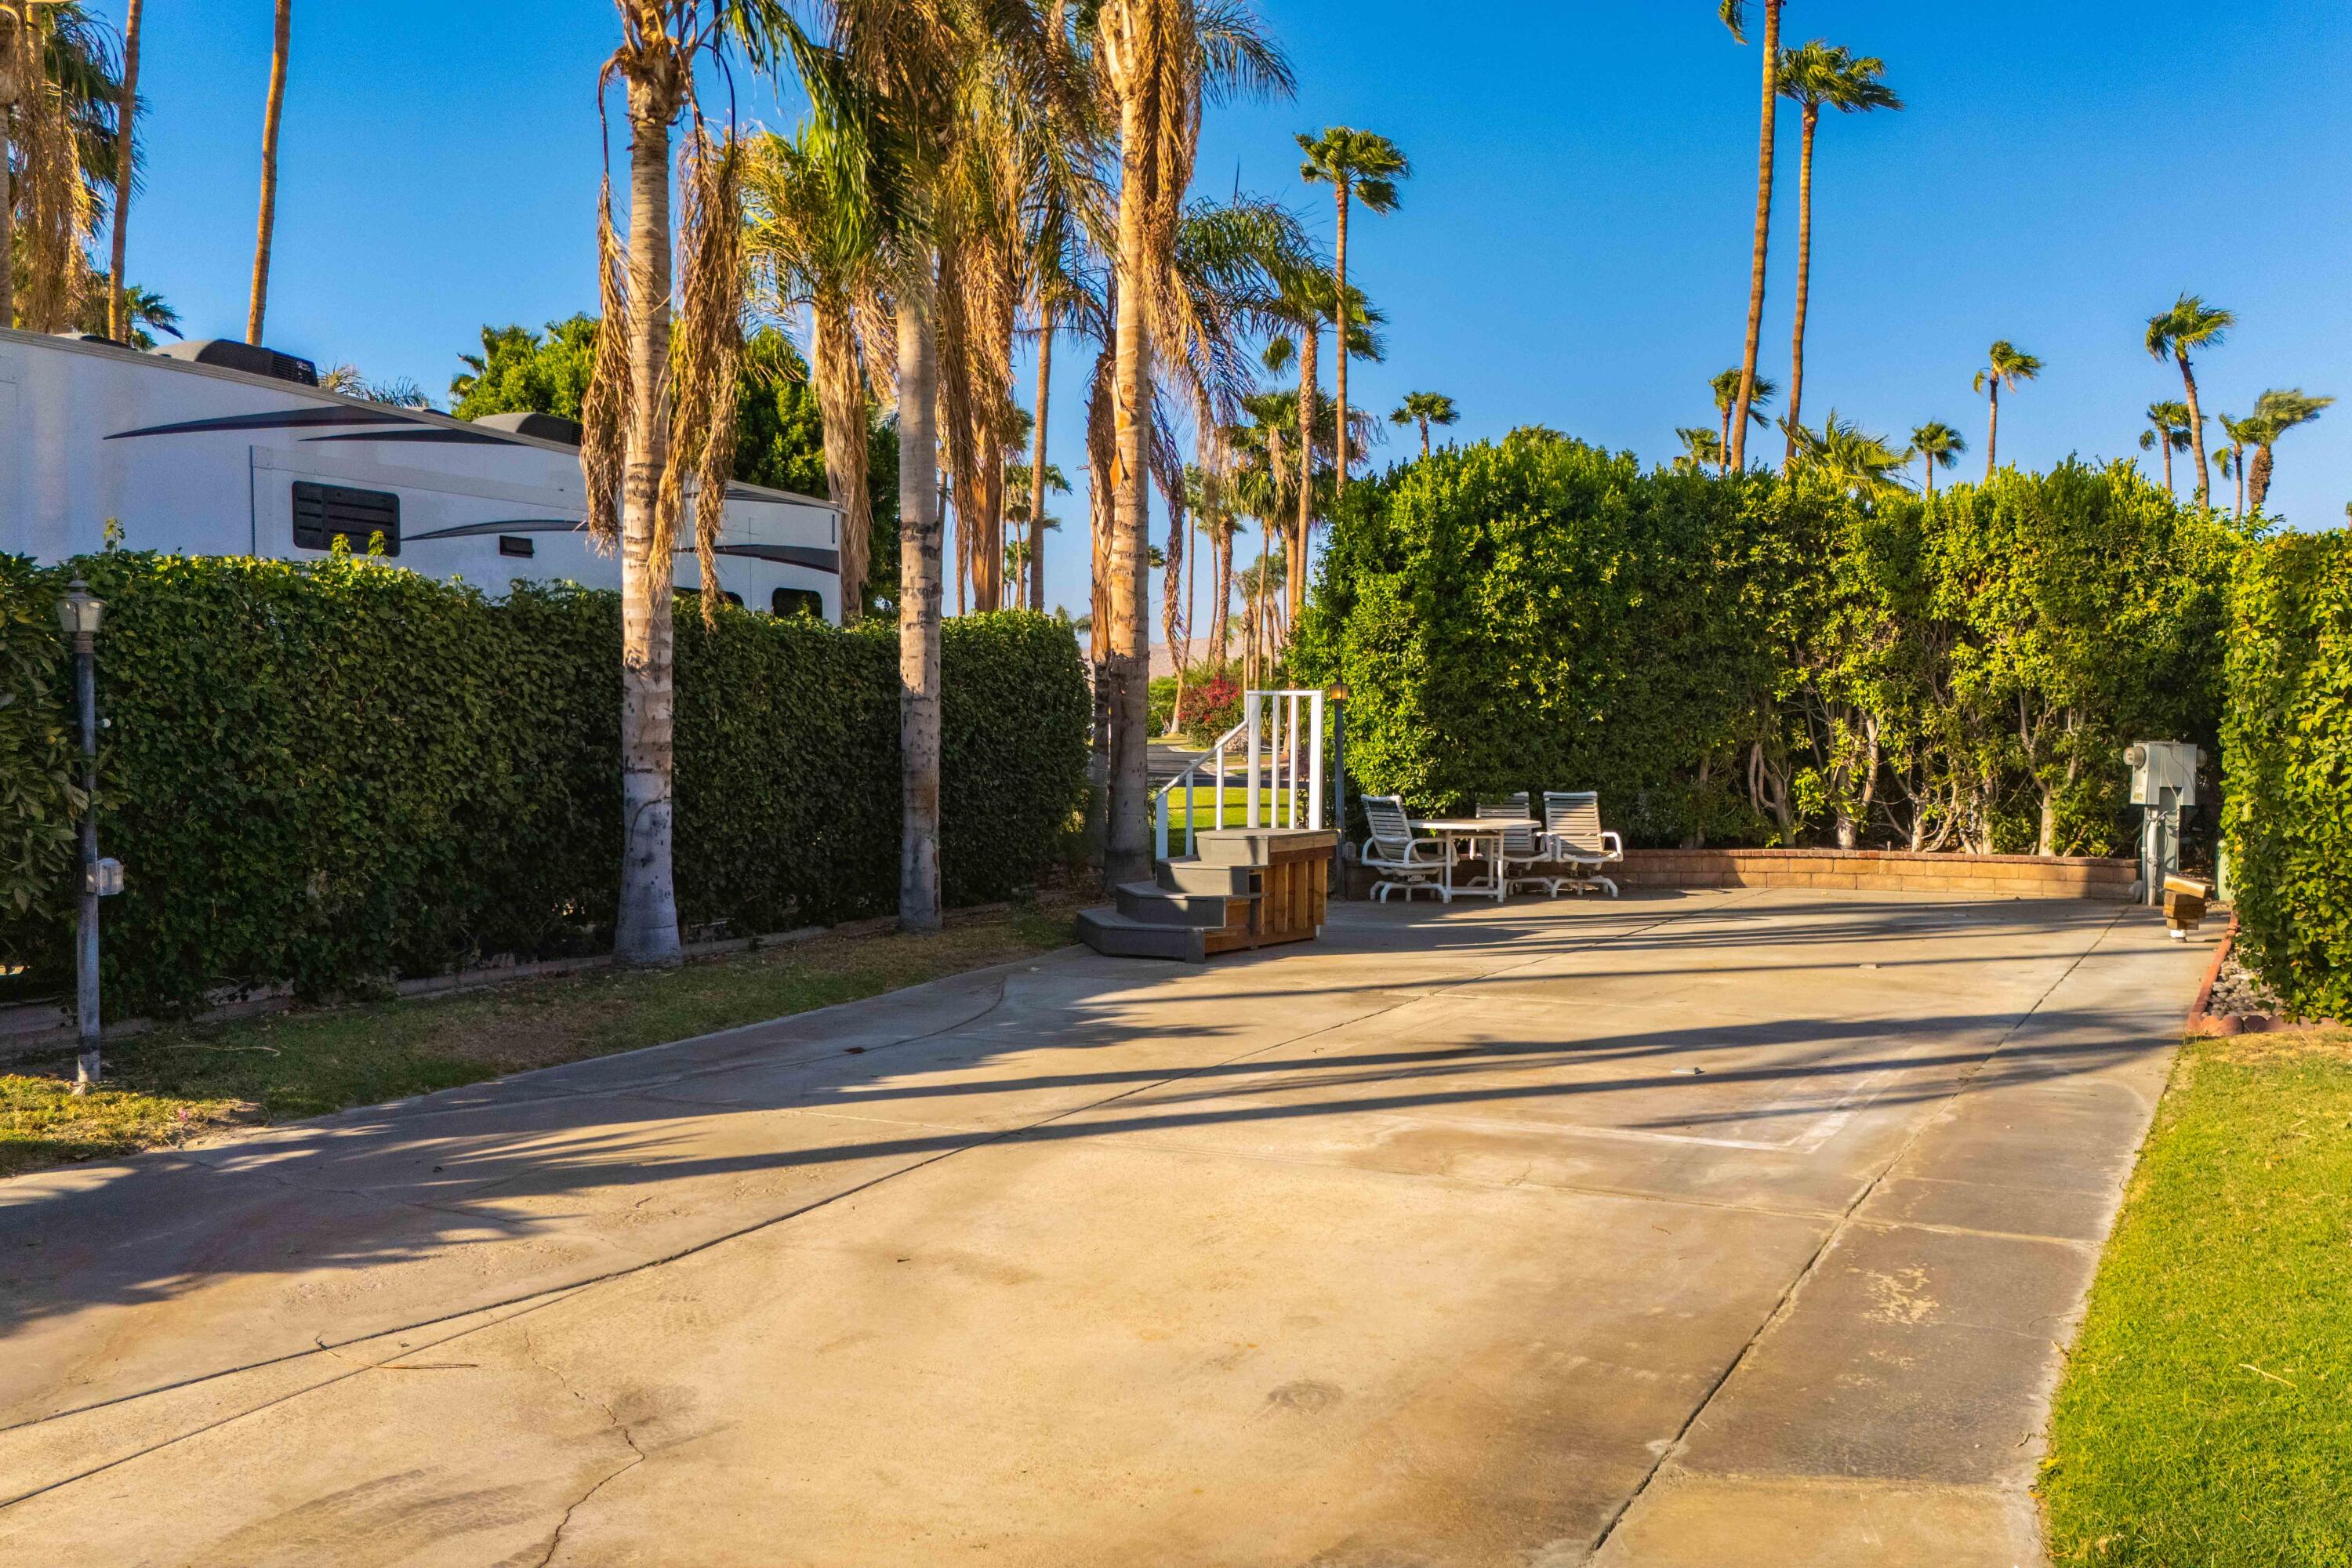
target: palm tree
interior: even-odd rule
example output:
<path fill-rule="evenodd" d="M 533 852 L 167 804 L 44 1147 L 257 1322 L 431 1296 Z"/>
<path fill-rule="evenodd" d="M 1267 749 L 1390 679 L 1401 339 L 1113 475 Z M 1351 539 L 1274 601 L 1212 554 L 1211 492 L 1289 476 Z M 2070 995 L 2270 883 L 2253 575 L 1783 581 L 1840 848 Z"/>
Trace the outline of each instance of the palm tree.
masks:
<path fill-rule="evenodd" d="M 609 184 L 600 198 L 601 330 L 583 410 L 583 467 L 593 537 L 618 544 L 622 573 L 622 879 L 614 948 L 624 963 L 676 963 L 681 954 L 673 872 L 673 559 L 689 494 L 722 497 L 731 473 L 741 337 L 742 254 L 738 151 L 710 135 L 694 98 L 695 68 L 735 48 L 762 66 L 790 24 L 772 0 L 614 0 L 623 37 L 599 79 L 622 85 L 629 130 L 629 226 L 625 247 L 613 226 Z M 706 616 L 715 616 L 719 592 L 715 550 L 721 507 L 697 506 L 695 528 Z M 682 280 L 673 273 L 671 131 L 683 114 L 688 125 L 676 237 Z M 258 336 L 265 269 L 257 266 L 252 331 Z"/>
<path fill-rule="evenodd" d="M 858 314 L 877 314 L 881 279 L 875 237 L 854 195 L 840 188 L 841 173 L 811 144 L 818 132 L 810 126 L 792 139 L 765 133 L 748 143 L 743 178 L 747 210 L 747 261 L 778 306 L 810 310 L 809 375 L 818 398 L 828 497 L 842 510 L 839 578 L 843 619 L 851 625 L 860 615 L 871 556 L 872 508 L 868 487 L 868 425 L 866 379 L 855 322 Z"/>
<path fill-rule="evenodd" d="M 1778 395 L 1777 382 L 1763 376 L 1747 377 L 1740 367 L 1732 367 L 1713 377 L 1709 384 L 1721 425 L 1718 447 L 1718 475 L 1727 471 L 1735 444 L 1732 439 L 1732 420 L 1743 383 L 1748 386 L 1748 420 L 1759 426 L 1769 422 L 1765 409 Z"/>
<path fill-rule="evenodd" d="M 2273 447 L 2277 437 L 2287 430 L 2316 419 L 2320 412 L 2335 401 L 2333 396 L 2305 395 L 2299 389 L 2272 389 L 2262 394 L 2255 404 L 2255 417 L 2263 423 L 2262 436 L 2250 465 L 2248 479 L 2248 504 L 2254 512 L 2262 511 L 2273 474 Z"/>
<path fill-rule="evenodd" d="M 1700 473 L 1710 468 L 1721 469 L 1723 453 L 1718 435 L 1715 430 L 1705 427 L 1677 427 L 1675 433 L 1685 450 L 1673 459 L 1672 466 L 1675 470 Z"/>
<path fill-rule="evenodd" d="M 1781 51 L 1780 42 L 1783 0 L 1762 0 L 1764 15 L 1762 81 L 1757 207 L 1751 264 L 1751 285 L 1740 379 L 1726 438 L 1728 466 L 1744 468 L 1746 430 L 1749 413 L 1756 401 L 1757 371 L 1765 291 L 1776 142 L 1776 109 Z M 1719 16 L 1737 41 L 1745 45 L 1746 0 L 1720 0 Z"/>
<path fill-rule="evenodd" d="M 1431 456 L 1431 425 L 1452 426 L 1458 421 L 1459 416 L 1453 399 L 1444 394 L 1416 392 L 1407 394 L 1398 408 L 1389 416 L 1391 424 L 1399 426 L 1418 425 L 1424 460 Z"/>
<path fill-rule="evenodd" d="M 142 20 L 143 0 L 129 0 L 124 27 L 121 83 L 115 131 L 117 158 L 113 202 L 110 281 L 110 304 L 107 336 L 129 343 L 133 328 L 125 279 L 128 216 L 133 183 L 135 120 Z"/>
<path fill-rule="evenodd" d="M 119 87 L 105 55 L 103 39 L 79 5 L 0 0 L 0 324 L 38 332 L 65 331 L 80 319 L 89 280 L 86 251 L 94 205 L 92 187 L 113 176 L 116 161 L 109 125 Z M 24 288 L 16 287 L 21 264 Z"/>
<path fill-rule="evenodd" d="M 2000 393 L 2005 386 L 2013 392 L 2022 383 L 2037 379 L 2043 366 L 2040 358 L 2018 350 L 2007 340 L 1998 340 L 1990 347 L 1988 366 L 1976 374 L 1972 383 L 1972 390 L 1990 398 L 1987 481 L 1991 479 L 1996 468 Z"/>
<path fill-rule="evenodd" d="M 1902 100 L 1882 81 L 1885 64 L 1876 57 L 1854 57 L 1848 48 L 1814 40 L 1781 55 L 1780 92 L 1801 106 L 1801 130 L 1798 246 L 1790 387 L 1786 419 L 1792 427 L 1800 421 L 1809 293 L 1815 136 L 1822 110 L 1826 106 L 1845 113 L 1902 109 Z M 1792 443 L 1783 462 L 1793 462 L 1796 453 Z"/>
<path fill-rule="evenodd" d="M 1300 173 L 1306 182 L 1328 182 L 1334 188 L 1337 209 L 1335 342 L 1335 399 L 1338 410 L 1338 447 L 1335 463 L 1336 487 L 1344 493 L 1349 473 L 1347 384 L 1349 329 L 1348 240 L 1351 196 L 1374 213 L 1393 212 L 1398 205 L 1397 180 L 1411 177 L 1410 162 L 1392 142 L 1377 133 L 1334 126 L 1327 128 L 1319 139 L 1299 133 L 1296 139 L 1305 157 Z"/>
<path fill-rule="evenodd" d="M 274 213 L 278 179 L 278 139 L 289 46 L 291 0 L 276 0 L 272 61 L 265 108 L 258 216 L 247 337 L 247 343 L 261 343 L 274 236 Z"/>
<path fill-rule="evenodd" d="M 1142 879 L 1150 874 L 1147 632 L 1149 437 L 1152 418 L 1152 294 L 1171 265 L 1195 156 L 1202 104 L 1221 92 L 1287 93 L 1292 83 L 1287 61 L 1239 7 L 1199 5 L 1189 0 L 1104 0 L 1095 16 L 1095 61 L 1108 120 L 1116 123 L 1118 183 L 1112 271 L 1117 299 L 1111 413 L 1115 500 L 1107 567 L 1112 701 L 1105 878 L 1112 883 Z"/>
<path fill-rule="evenodd" d="M 2174 479 L 2172 458 L 2175 453 L 2189 451 L 2192 444 L 2188 410 L 2182 403 L 2158 400 L 2147 405 L 2146 416 L 2151 428 L 2141 433 L 2138 445 L 2143 451 L 2156 450 L 2162 454 L 2163 473 L 2168 494 L 2177 494 Z"/>
<path fill-rule="evenodd" d="M 1939 421 L 1929 421 L 1914 429 L 1907 456 L 1923 458 L 1924 490 L 1927 497 L 1933 498 L 1936 470 L 1939 466 L 1948 471 L 1957 467 L 1958 458 L 1966 450 L 1965 440 L 1956 429 Z"/>
<path fill-rule="evenodd" d="M 1909 454 L 1896 451 L 1884 437 L 1863 431 L 1855 422 L 1840 420 L 1832 408 L 1819 433 L 1784 418 L 1780 423 L 1795 454 L 1794 462 L 1825 473 L 1864 496 L 1874 497 L 1903 489 L 1898 471 L 1909 461 Z"/>
<path fill-rule="evenodd" d="M 2234 515 L 2242 520 L 2247 510 L 2247 447 L 2259 447 L 2274 439 L 2276 433 L 2259 415 L 2239 419 L 2221 412 L 2215 416 L 2226 434 L 2227 445 L 2218 449 L 2223 456 L 2221 463 L 2224 478 L 2234 478 L 2236 484 L 2236 500 Z"/>
<path fill-rule="evenodd" d="M 2189 351 L 2221 345 L 2237 320 L 2229 310 L 2206 305 L 2201 297 L 2183 292 L 2171 307 L 2148 319 L 2144 343 L 2150 356 L 2160 361 L 2168 356 L 2175 360 L 2183 380 L 2192 453 L 2196 456 L 2199 477 L 2195 500 L 2200 507 L 2210 507 L 2210 475 L 2203 440 L 2203 420 Z"/>

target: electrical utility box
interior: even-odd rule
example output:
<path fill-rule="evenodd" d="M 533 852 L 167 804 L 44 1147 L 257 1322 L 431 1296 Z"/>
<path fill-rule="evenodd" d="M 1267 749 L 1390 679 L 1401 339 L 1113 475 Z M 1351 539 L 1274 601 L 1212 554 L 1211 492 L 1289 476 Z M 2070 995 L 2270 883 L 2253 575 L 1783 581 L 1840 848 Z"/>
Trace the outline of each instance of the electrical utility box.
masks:
<path fill-rule="evenodd" d="M 2198 774 L 2202 757 L 2201 749 L 2191 743 L 2145 742 L 2127 748 L 2123 758 L 2133 770 L 2131 804 L 2147 807 L 2192 806 L 2198 804 Z"/>
<path fill-rule="evenodd" d="M 2182 809 L 2199 804 L 2198 774 L 2203 753 L 2198 746 L 2185 742 L 2140 742 L 2126 749 L 2122 760 L 2132 769 L 2131 803 L 2144 809 L 2139 888 L 2142 900 L 2152 906 L 2161 901 L 2166 882 L 2179 871 L 2180 821 Z"/>

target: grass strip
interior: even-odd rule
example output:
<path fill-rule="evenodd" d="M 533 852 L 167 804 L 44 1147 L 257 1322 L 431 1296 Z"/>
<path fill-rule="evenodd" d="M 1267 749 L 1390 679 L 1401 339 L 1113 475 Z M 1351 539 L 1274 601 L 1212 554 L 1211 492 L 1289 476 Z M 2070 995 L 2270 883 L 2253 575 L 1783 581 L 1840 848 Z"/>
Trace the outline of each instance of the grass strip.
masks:
<path fill-rule="evenodd" d="M 1070 904 L 1060 902 L 1004 913 L 955 918 L 937 935 L 839 934 L 688 963 L 673 971 L 595 971 L 447 996 L 310 1008 L 220 1025 L 163 1028 L 106 1045 L 104 1084 L 87 1097 L 70 1095 L 71 1049 L 32 1059 L 0 1076 L 0 1177 L 77 1161 L 175 1145 L 232 1126 L 296 1120 L 690 1037 L 866 997 L 1053 949 L 1071 941 Z"/>
<path fill-rule="evenodd" d="M 2352 1568 L 2352 1032 L 2316 1031 L 2189 1041 L 2176 1068 L 2090 1297 L 2087 1317 L 2053 1410 L 2051 1451 L 2041 1479 L 2053 1563 L 2143 1568 Z"/>

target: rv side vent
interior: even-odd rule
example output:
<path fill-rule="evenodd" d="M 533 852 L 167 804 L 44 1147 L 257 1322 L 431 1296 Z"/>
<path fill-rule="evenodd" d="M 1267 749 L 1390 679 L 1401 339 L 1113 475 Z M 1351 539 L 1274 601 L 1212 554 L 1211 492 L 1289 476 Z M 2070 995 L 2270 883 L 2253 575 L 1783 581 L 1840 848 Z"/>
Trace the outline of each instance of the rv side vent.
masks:
<path fill-rule="evenodd" d="M 582 445 L 583 431 L 581 423 L 554 415 L 525 411 L 500 413 L 484 416 L 469 422 L 486 428 L 575 447 Z"/>
<path fill-rule="evenodd" d="M 312 362 L 263 347 L 231 340 L 213 339 L 170 343 L 153 351 L 158 355 L 194 363 L 233 370 L 311 386 L 319 384 L 318 372 Z"/>
<path fill-rule="evenodd" d="M 384 556 L 398 557 L 401 544 L 398 494 L 297 481 L 292 486 L 293 542 L 298 548 L 329 551 L 335 537 L 344 538 L 354 553 L 367 553 L 375 536 L 381 533 Z"/>

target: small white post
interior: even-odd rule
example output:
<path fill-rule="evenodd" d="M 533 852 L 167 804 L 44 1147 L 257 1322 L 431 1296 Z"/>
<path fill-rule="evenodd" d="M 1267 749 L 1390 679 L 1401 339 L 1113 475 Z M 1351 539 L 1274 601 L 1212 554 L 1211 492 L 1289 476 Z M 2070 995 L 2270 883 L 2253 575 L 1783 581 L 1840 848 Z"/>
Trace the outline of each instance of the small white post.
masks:
<path fill-rule="evenodd" d="M 1245 696 L 1244 718 L 1247 728 L 1247 780 L 1248 795 L 1245 823 L 1247 827 L 1255 829 L 1260 826 L 1259 784 L 1262 754 L 1259 719 L 1262 699 L 1261 692 L 1252 691 Z"/>
<path fill-rule="evenodd" d="M 1309 827 L 1318 830 L 1325 826 L 1323 752 L 1324 749 L 1324 693 L 1318 689 L 1310 696 L 1311 733 L 1309 742 L 1309 779 L 1308 787 Z"/>

